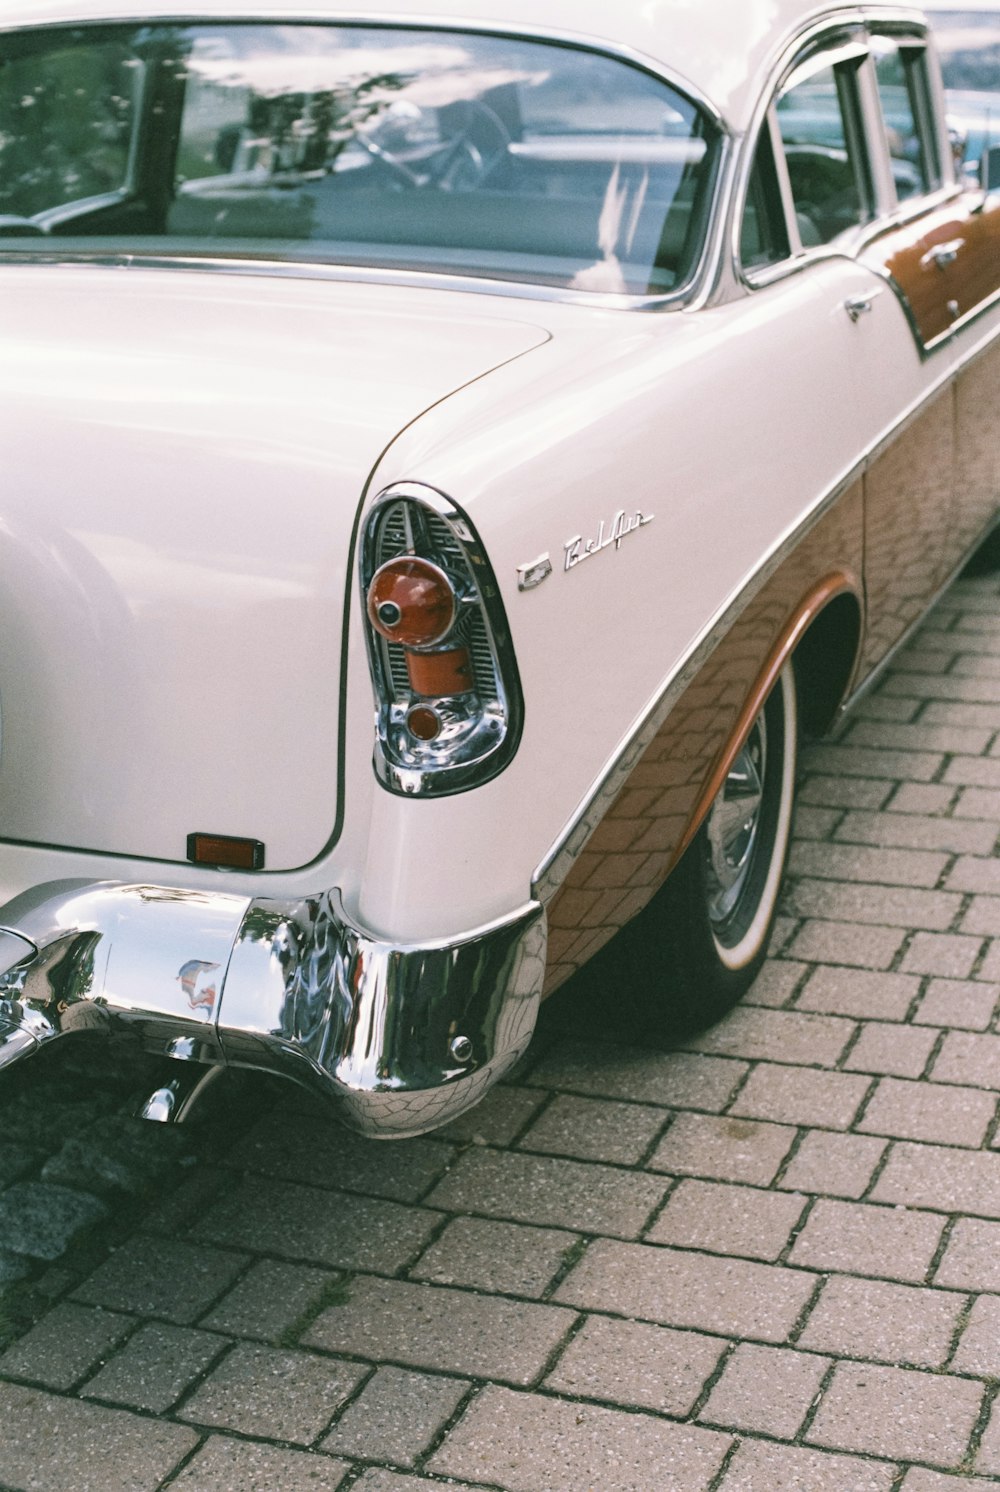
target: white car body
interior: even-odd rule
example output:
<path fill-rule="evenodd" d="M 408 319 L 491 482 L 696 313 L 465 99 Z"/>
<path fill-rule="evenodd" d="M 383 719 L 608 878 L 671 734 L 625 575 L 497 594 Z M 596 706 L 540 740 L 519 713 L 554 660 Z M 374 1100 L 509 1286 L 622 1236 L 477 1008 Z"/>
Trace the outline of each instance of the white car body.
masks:
<path fill-rule="evenodd" d="M 174 1059 L 270 1066 L 328 1091 L 348 1122 L 376 1134 L 413 1134 L 465 1109 L 524 1052 L 539 1000 L 647 903 L 698 830 L 775 678 L 819 623 L 797 666 L 818 669 L 810 722 L 826 724 L 901 641 L 994 521 L 1000 485 L 1000 220 L 996 203 L 954 179 L 934 53 L 921 62 L 924 149 L 939 163 L 916 197 L 897 200 L 888 153 L 868 143 L 869 215 L 817 245 L 785 198 L 788 253 L 748 267 L 740 243 L 753 155 L 777 91 L 818 40 L 839 67 L 850 52 L 869 129 L 879 104 L 863 53 L 866 24 L 924 56 L 921 14 L 895 5 L 590 3 L 459 0 L 351 4 L 189 0 L 146 7 L 124 0 L 1 0 L 0 40 L 88 24 L 270 22 L 459 29 L 580 45 L 671 82 L 718 124 L 721 146 L 706 231 L 693 271 L 676 296 L 621 292 L 597 248 L 590 291 L 486 274 L 269 255 L 62 246 L 51 226 L 0 251 L 0 451 L 6 476 L 0 507 L 0 969 L 7 968 L 0 1061 L 21 1058 L 95 1014 Z M 494 575 L 523 707 L 503 769 L 458 791 L 423 791 L 406 773 L 374 772 L 373 687 L 357 546 L 380 493 L 418 489 L 450 500 L 475 529 Z M 188 862 L 185 845 L 198 833 L 260 846 L 260 868 Z M 649 774 L 654 743 L 675 765 L 656 805 L 626 803 Z M 174 1112 L 181 1083 L 165 1086 L 150 1112 Z M 968 268 L 975 232 L 996 270 Z"/>

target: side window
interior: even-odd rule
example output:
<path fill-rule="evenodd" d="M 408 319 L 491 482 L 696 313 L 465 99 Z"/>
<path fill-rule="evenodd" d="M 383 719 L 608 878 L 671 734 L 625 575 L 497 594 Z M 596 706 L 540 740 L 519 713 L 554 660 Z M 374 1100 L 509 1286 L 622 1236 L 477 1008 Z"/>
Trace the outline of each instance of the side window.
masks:
<path fill-rule="evenodd" d="M 141 80 L 141 65 L 126 44 L 98 41 L 87 48 L 74 45 L 54 48 L 44 56 L 6 57 L 0 65 L 0 213 L 27 217 L 85 199 L 122 190 L 126 186 L 134 114 Z"/>
<path fill-rule="evenodd" d="M 941 184 L 941 173 L 933 143 L 925 57 L 922 48 L 906 46 L 887 36 L 873 36 L 871 46 L 897 198 L 901 201 L 932 189 Z"/>
<path fill-rule="evenodd" d="M 742 265 L 748 269 L 765 267 L 786 260 L 791 253 L 781 194 L 769 129 L 765 123 L 757 144 L 749 182 L 740 236 L 740 257 Z"/>
<path fill-rule="evenodd" d="M 867 221 L 872 215 L 872 190 L 864 145 L 855 63 L 851 62 L 834 65 L 807 67 L 792 76 L 777 99 L 776 112 L 792 198 L 803 245 L 827 243 L 846 230 Z"/>

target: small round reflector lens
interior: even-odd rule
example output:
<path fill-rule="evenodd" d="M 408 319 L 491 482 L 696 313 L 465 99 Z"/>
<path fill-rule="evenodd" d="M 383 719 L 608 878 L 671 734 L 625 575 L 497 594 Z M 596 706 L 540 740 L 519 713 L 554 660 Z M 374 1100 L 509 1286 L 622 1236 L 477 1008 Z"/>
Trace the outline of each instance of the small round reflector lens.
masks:
<path fill-rule="evenodd" d="M 411 710 L 407 716 L 407 726 L 410 732 L 416 739 L 424 741 L 431 741 L 439 734 L 441 727 L 440 718 L 434 710 L 428 707 L 418 706 Z"/>
<path fill-rule="evenodd" d="M 374 629 L 390 641 L 413 647 L 433 645 L 445 637 L 453 625 L 456 611 L 456 595 L 451 582 L 443 570 L 426 560 L 412 556 L 404 556 L 388 561 L 377 570 L 369 587 L 367 602 L 368 615 Z"/>

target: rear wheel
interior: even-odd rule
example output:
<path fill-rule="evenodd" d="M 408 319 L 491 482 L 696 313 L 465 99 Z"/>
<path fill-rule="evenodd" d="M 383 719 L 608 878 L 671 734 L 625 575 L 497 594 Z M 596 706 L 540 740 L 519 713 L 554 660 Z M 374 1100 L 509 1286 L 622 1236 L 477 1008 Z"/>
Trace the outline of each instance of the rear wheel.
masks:
<path fill-rule="evenodd" d="M 796 764 L 797 730 L 796 694 L 792 665 L 787 664 L 758 715 L 703 824 L 667 883 L 626 931 L 629 947 L 627 996 L 639 1025 L 663 1039 L 675 1038 L 710 1025 L 728 1011 L 748 989 L 764 961 L 776 910 L 791 830 Z"/>

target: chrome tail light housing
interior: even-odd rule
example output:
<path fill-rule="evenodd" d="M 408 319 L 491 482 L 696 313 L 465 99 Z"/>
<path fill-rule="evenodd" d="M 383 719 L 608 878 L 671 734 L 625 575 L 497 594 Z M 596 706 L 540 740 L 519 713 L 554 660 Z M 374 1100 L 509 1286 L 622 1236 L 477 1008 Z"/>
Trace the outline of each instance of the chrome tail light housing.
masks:
<path fill-rule="evenodd" d="M 494 574 L 472 523 L 448 497 L 420 483 L 399 483 L 379 494 L 366 519 L 360 550 L 360 575 L 365 631 L 376 702 L 375 771 L 388 790 L 414 796 L 439 796 L 469 789 L 494 777 L 509 763 L 519 743 L 523 714 L 522 696 L 505 614 Z"/>

